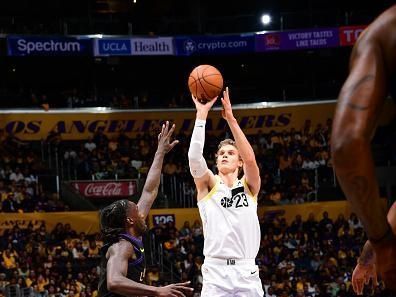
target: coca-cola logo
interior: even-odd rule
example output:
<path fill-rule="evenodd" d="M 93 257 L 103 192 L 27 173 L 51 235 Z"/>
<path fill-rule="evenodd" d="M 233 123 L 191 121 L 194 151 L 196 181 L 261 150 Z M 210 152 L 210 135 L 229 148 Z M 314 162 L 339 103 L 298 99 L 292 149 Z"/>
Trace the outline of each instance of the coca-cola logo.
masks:
<path fill-rule="evenodd" d="M 107 183 L 103 184 L 95 183 L 90 183 L 85 187 L 84 192 L 84 196 L 88 197 L 93 196 L 121 196 L 122 194 L 122 188 L 120 183 L 116 183 L 112 182 L 114 183 Z"/>
<path fill-rule="evenodd" d="M 114 181 L 110 180 L 105 182 L 96 181 L 88 182 L 75 182 L 71 184 L 79 194 L 85 197 L 92 197 L 90 198 L 99 197 L 116 197 L 117 199 L 120 197 L 128 197 L 136 194 L 137 190 L 137 180 L 121 181 Z"/>

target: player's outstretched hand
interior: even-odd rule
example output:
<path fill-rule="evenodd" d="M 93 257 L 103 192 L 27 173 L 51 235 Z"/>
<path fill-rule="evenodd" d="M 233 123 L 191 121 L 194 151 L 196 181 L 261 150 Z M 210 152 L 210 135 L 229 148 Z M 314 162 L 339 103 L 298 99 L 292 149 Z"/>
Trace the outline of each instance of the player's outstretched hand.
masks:
<path fill-rule="evenodd" d="M 393 234 L 392 238 L 380 243 L 376 244 L 372 244 L 376 255 L 376 269 L 378 274 L 384 282 L 386 288 L 395 292 L 396 292 L 396 238 L 394 234 Z"/>
<path fill-rule="evenodd" d="M 183 293 L 183 292 L 188 293 L 188 294 L 193 292 L 193 288 L 187 287 L 190 283 L 190 281 L 187 282 L 173 284 L 166 286 L 162 287 L 158 287 L 157 293 L 156 296 L 163 297 L 184 297 L 189 296 Z"/>
<path fill-rule="evenodd" d="M 171 144 L 170 141 L 171 137 L 175 129 L 175 125 L 174 123 L 170 129 L 169 128 L 169 121 L 166 121 L 166 123 L 162 125 L 162 129 L 158 136 L 158 147 L 157 151 L 160 152 L 167 153 L 180 141 L 176 140 L 174 140 Z"/>
<path fill-rule="evenodd" d="M 374 287 L 378 286 L 378 284 L 376 270 L 375 264 L 361 265 L 363 264 L 357 264 L 353 272 L 352 277 L 352 283 L 353 289 L 357 295 L 363 295 L 363 289 L 365 284 L 369 284 L 371 278 L 372 282 L 372 286 Z"/>
<path fill-rule="evenodd" d="M 208 113 L 209 111 L 212 107 L 216 101 L 217 97 L 214 98 L 210 100 L 205 102 L 206 103 L 202 103 L 198 98 L 193 95 L 192 94 L 192 99 L 194 103 L 197 110 L 198 111 L 202 111 Z"/>
<path fill-rule="evenodd" d="M 223 98 L 221 98 L 221 100 L 223 107 L 222 113 L 222 117 L 227 121 L 234 119 L 234 117 L 230 100 L 229 95 L 229 91 L 228 86 L 224 92 L 223 90 Z"/>

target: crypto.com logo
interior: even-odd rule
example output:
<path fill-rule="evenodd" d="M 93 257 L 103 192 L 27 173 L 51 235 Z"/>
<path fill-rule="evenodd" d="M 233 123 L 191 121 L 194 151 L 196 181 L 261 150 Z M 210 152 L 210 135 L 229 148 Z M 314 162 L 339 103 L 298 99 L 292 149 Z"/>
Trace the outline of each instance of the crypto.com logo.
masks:
<path fill-rule="evenodd" d="M 192 53 L 196 51 L 196 43 L 192 40 L 186 40 L 184 43 L 184 49 L 186 53 Z"/>

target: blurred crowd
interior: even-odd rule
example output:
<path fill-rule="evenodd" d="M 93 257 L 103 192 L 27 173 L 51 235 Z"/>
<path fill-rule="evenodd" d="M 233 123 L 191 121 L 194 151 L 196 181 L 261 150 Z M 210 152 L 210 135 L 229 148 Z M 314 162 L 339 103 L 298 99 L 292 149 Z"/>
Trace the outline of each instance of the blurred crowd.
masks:
<path fill-rule="evenodd" d="M 262 217 L 260 221 L 262 236 L 259 252 L 256 259 L 266 296 L 273 297 L 348 297 L 356 296 L 351 285 L 351 276 L 362 246 L 366 239 L 362 226 L 354 213 L 347 218 L 340 214 L 336 220 L 331 220 L 325 211 L 319 219 L 312 212 L 305 222 L 299 214 L 289 223 L 282 217 L 272 214 Z M 161 224 L 150 230 L 151 235 L 163 246 L 164 253 L 169 263 L 174 263 L 174 268 L 181 280 L 191 280 L 195 290 L 194 296 L 198 297 L 202 286 L 201 268 L 203 261 L 203 231 L 200 222 L 196 221 L 192 226 L 187 221 L 179 231 L 173 223 Z M 386 293 L 382 281 L 379 286 L 373 289 L 367 287 L 363 296 L 391 296 Z M 157 272 L 148 277 L 149 282 L 155 284 L 162 284 Z"/>
<path fill-rule="evenodd" d="M 46 296 L 55 297 L 67 296 L 72 297 L 96 297 L 99 273 L 99 254 L 102 243 L 97 234 L 87 235 L 83 233 L 78 234 L 67 224 L 58 223 L 53 230 L 47 230 L 44 223 L 38 225 L 31 222 L 25 226 L 16 225 L 10 229 L 6 229 L 0 237 L 1 262 L 0 269 L 0 296 L 4 296 L 7 285 L 18 285 L 19 289 L 29 296 L 42 297 Z"/>
<path fill-rule="evenodd" d="M 354 297 L 351 284 L 351 275 L 362 246 L 366 239 L 361 223 L 353 213 L 347 218 L 341 214 L 333 221 L 325 211 L 318 219 L 312 212 L 305 222 L 299 214 L 289 223 L 278 214 L 267 214 L 260 218 L 262 237 L 256 263 L 259 267 L 261 280 L 267 296 L 274 297 Z M 24 290 L 36 297 L 93 297 L 97 296 L 97 288 L 100 271 L 99 263 L 100 249 L 103 244 L 98 234 L 77 233 L 67 224 L 58 223 L 52 230 L 48 230 L 44 223 L 28 223 L 14 226 L 4 230 L 0 237 L 0 296 L 4 296 L 7 285 L 19 285 L 19 290 Z M 173 281 L 191 281 L 194 288 L 194 297 L 199 297 L 202 286 L 201 266 L 204 260 L 203 253 L 203 231 L 201 223 L 198 219 L 194 222 L 185 221 L 182 228 L 178 229 L 173 222 L 154 226 L 145 237 L 151 242 L 147 254 L 149 266 L 146 275 L 146 283 L 157 286 L 165 285 Z M 376 289 L 366 288 L 365 297 L 372 293 L 376 296 L 386 296 L 382 282 Z"/>
<path fill-rule="evenodd" d="M 55 192 L 51 191 L 46 191 L 43 187 L 43 183 L 38 176 L 44 176 L 47 171 L 38 155 L 33 151 L 29 142 L 25 142 L 12 135 L 5 135 L 3 131 L 0 131 L 0 212 L 30 212 L 53 211 L 63 211 L 69 209 Z"/>
<path fill-rule="evenodd" d="M 133 109 L 156 108 L 172 108 L 191 107 L 191 100 L 189 94 L 179 90 L 175 90 L 170 94 L 161 94 L 156 92 L 142 91 L 138 91 L 119 88 L 102 90 L 98 93 L 91 90 L 81 90 L 76 88 L 55 90 L 44 92 L 38 90 L 26 89 L 23 88 L 13 92 L 9 90 L 0 91 L 0 98 L 8 98 L 0 103 L 0 107 L 15 108 L 39 108 L 43 104 L 47 104 L 52 108 L 74 108 L 97 107 L 107 107 L 117 109 Z"/>
<path fill-rule="evenodd" d="M 249 135 L 248 138 L 255 152 L 257 161 L 259 165 L 262 179 L 262 185 L 259 197 L 260 203 L 272 204 L 299 203 L 316 200 L 317 188 L 319 183 L 333 183 L 333 173 L 330 155 L 330 145 L 331 119 L 324 125 L 313 126 L 308 119 L 300 130 L 293 129 L 276 132 L 264 133 L 260 132 L 256 135 Z M 132 140 L 124 133 L 109 139 L 100 128 L 92 137 L 85 141 L 76 142 L 64 141 L 60 137 L 55 141 L 61 148 L 66 178 L 73 179 L 115 179 L 144 177 L 148 170 L 157 146 L 156 132 L 140 134 Z M 180 142 L 166 157 L 163 168 L 164 180 L 173 179 L 184 185 L 184 192 L 188 195 L 193 196 L 194 188 L 192 179 L 189 173 L 187 154 L 191 136 L 184 131 L 175 136 Z M 204 154 L 209 168 L 216 172 L 215 155 L 219 139 L 230 137 L 230 133 L 226 131 L 223 135 L 218 136 L 208 132 L 206 139 Z M 172 183 L 164 182 L 164 193 L 172 196 L 169 188 Z"/>

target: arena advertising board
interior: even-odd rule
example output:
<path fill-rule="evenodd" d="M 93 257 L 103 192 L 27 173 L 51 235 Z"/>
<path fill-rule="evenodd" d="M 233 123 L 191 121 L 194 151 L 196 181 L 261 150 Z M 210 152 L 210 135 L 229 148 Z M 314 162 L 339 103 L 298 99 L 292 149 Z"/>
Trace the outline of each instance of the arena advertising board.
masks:
<path fill-rule="evenodd" d="M 339 47 L 339 32 L 338 28 L 319 28 L 317 29 L 311 29 L 299 30 L 276 32 L 268 32 L 256 35 L 256 51 L 259 52 L 267 51 L 286 50 L 311 49 L 320 48 Z"/>
<path fill-rule="evenodd" d="M 132 137 L 144 133 L 157 133 L 162 123 L 167 120 L 176 124 L 176 132 L 192 132 L 196 113 L 194 109 L 183 109 L 156 110 L 100 111 L 95 108 L 80 110 L 76 109 L 66 110 L 32 111 L 28 113 L 23 111 L 4 111 L 0 112 L 1 119 L 0 126 L 6 133 L 10 133 L 23 140 L 43 140 L 51 133 L 59 133 L 63 140 L 78 140 L 87 139 L 100 128 L 110 137 L 119 135 L 121 131 Z M 253 105 L 249 104 L 240 106 L 235 105 L 234 113 L 242 129 L 248 134 L 258 133 L 259 131 L 268 132 L 272 130 L 279 131 L 293 127 L 301 128 L 306 120 L 310 119 L 314 124 L 323 123 L 332 116 L 336 104 L 332 101 L 305 105 L 284 105 L 278 106 L 267 103 Z M 222 118 L 220 108 L 215 108 L 209 115 L 206 126 L 206 130 L 215 134 L 223 133 L 228 123 Z"/>
<path fill-rule="evenodd" d="M 92 56 L 92 40 L 85 38 L 81 39 L 72 37 L 55 37 L 33 36 L 11 36 L 13 35 L 7 37 L 7 48 L 9 56 Z"/>
<path fill-rule="evenodd" d="M 365 26 L 348 26 L 337 28 L 321 28 L 287 31 L 274 31 L 228 35 L 211 35 L 164 37 L 134 37 L 122 36 L 118 37 L 104 36 L 99 37 L 95 36 L 81 35 L 77 37 L 25 36 L 11 35 L 7 36 L 8 55 L 14 56 L 125 56 L 176 55 L 180 56 L 201 55 L 218 55 L 287 50 L 326 48 L 353 45 L 360 33 L 364 30 Z"/>
<path fill-rule="evenodd" d="M 98 216 L 98 212 L 94 211 L 80 212 L 75 211 L 71 212 L 58 212 L 14 213 L 0 213 L 0 236 L 6 229 L 11 229 L 16 225 L 22 229 L 27 228 L 29 224 L 32 224 L 34 229 L 38 229 L 42 223 L 46 223 L 47 230 L 53 230 L 58 223 L 70 224 L 73 230 L 90 234 L 95 232 L 99 232 Z M 351 211 L 350 204 L 346 201 L 332 201 L 334 202 L 307 203 L 295 205 L 269 206 L 262 206 L 258 208 L 258 213 L 260 217 L 266 216 L 272 217 L 278 214 L 286 219 L 289 223 L 294 220 L 296 215 L 301 215 L 305 221 L 312 212 L 316 215 L 316 219 L 320 219 L 322 212 L 327 211 L 334 221 L 341 212 L 345 217 L 349 217 Z M 177 208 L 175 209 L 166 209 L 166 213 L 163 209 L 151 209 L 147 218 L 149 228 L 157 225 L 163 223 L 173 222 L 178 229 L 182 228 L 186 221 L 190 222 L 190 226 L 195 221 L 200 219 L 198 208 Z M 387 199 L 383 199 L 384 207 Z"/>
<path fill-rule="evenodd" d="M 352 46 L 357 40 L 359 36 L 364 30 L 367 27 L 362 25 L 363 26 L 349 26 L 341 27 L 339 28 L 340 40 L 340 45 L 343 46 Z"/>
<path fill-rule="evenodd" d="M 132 38 L 132 55 L 140 55 L 138 56 L 147 55 L 174 55 L 173 37 L 150 37 L 148 38 Z"/>
<path fill-rule="evenodd" d="M 128 56 L 135 55 L 140 56 L 157 55 L 174 55 L 173 37 L 150 37 L 148 38 L 96 38 L 94 41 L 94 56 Z"/>
<path fill-rule="evenodd" d="M 94 55 L 97 56 L 115 56 L 132 55 L 132 43 L 130 38 L 122 38 L 124 39 L 116 38 L 103 38 L 99 39 L 95 39 L 94 42 Z"/>
<path fill-rule="evenodd" d="M 99 232 L 99 223 L 98 225 L 99 216 L 98 212 L 85 212 L 74 211 L 72 212 L 55 212 L 47 213 L 43 212 L 27 213 L 14 213 L 0 214 L 0 235 L 7 229 L 11 229 L 15 226 L 17 226 L 21 229 L 26 229 L 31 224 L 33 229 L 37 229 L 45 222 L 47 230 L 53 230 L 58 223 L 69 224 L 71 225 L 72 229 L 78 232 L 84 232 L 88 234 Z"/>
<path fill-rule="evenodd" d="M 183 109 L 151 110 L 105 110 L 101 108 L 89 108 L 85 109 L 73 109 L 41 111 L 7 110 L 0 111 L 1 120 L 0 126 L 6 133 L 14 135 L 22 140 L 44 140 L 51 133 L 58 133 L 63 140 L 82 140 L 87 139 L 100 128 L 109 137 L 118 136 L 121 130 L 131 137 L 135 137 L 139 134 L 148 133 L 154 135 L 159 132 L 163 122 L 168 120 L 176 124 L 176 133 L 183 132 L 191 133 L 194 125 L 196 111 L 192 109 Z M 335 101 L 321 101 L 305 103 L 263 103 L 239 105 L 234 106 L 234 113 L 240 126 L 246 134 L 267 133 L 273 130 L 278 132 L 292 128 L 301 129 L 306 120 L 310 120 L 312 125 L 325 124 L 328 119 L 333 117 L 335 106 Z M 216 108 L 209 113 L 206 129 L 210 134 L 218 135 L 224 133 L 227 123 L 222 117 L 220 108 Z M 382 124 L 388 123 L 394 116 L 395 106 L 392 100 L 387 100 L 383 113 L 380 118 Z"/>
<path fill-rule="evenodd" d="M 228 54 L 243 53 L 254 52 L 254 46 L 255 42 L 253 33 L 249 35 L 224 35 L 202 36 L 193 36 L 175 37 L 176 51 L 177 55 L 186 56 L 204 54 L 214 55 L 219 54 Z"/>
<path fill-rule="evenodd" d="M 123 197 L 129 197 L 137 193 L 137 180 L 120 181 L 110 180 L 104 181 L 80 181 L 72 182 L 71 184 L 78 193 L 83 196 L 90 199 L 101 198 L 112 198 L 117 199 Z"/>

